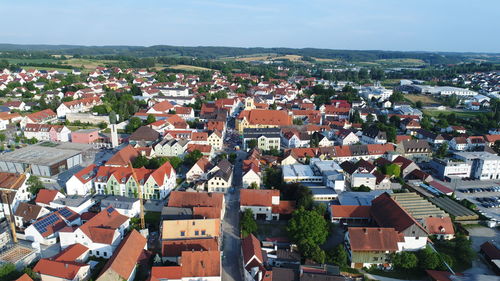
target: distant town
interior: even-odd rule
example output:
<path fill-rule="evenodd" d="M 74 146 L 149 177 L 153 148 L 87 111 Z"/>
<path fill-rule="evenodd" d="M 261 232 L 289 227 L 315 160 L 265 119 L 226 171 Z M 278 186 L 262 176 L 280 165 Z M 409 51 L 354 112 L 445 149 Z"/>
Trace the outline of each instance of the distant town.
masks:
<path fill-rule="evenodd" d="M 454 62 L 446 61 L 446 54 L 413 59 L 393 57 L 372 60 L 318 57 L 292 54 L 249 54 L 209 58 L 153 56 L 147 57 L 83 54 L 36 50 L 0 52 L 0 280 L 73 280 L 230 281 L 453 280 L 499 280 L 500 270 L 500 64 L 453 56 Z"/>

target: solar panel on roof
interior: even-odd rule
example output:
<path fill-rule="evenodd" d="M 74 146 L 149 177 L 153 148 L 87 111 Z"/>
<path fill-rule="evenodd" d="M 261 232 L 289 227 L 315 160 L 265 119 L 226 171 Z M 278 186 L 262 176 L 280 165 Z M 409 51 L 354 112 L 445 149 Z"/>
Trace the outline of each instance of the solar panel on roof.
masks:
<path fill-rule="evenodd" d="M 108 213 L 111 213 L 115 211 L 116 210 L 112 207 L 108 207 L 110 208 L 106 209 Z"/>
<path fill-rule="evenodd" d="M 68 218 L 74 214 L 68 209 L 66 208 L 63 209 L 59 210 L 59 212 L 64 218 Z"/>
<path fill-rule="evenodd" d="M 35 223 L 34 222 L 34 227 L 36 228 L 38 232 L 43 233 L 45 233 L 47 230 L 47 226 L 51 225 L 58 221 L 59 219 L 58 215 L 52 214 L 43 219 Z"/>

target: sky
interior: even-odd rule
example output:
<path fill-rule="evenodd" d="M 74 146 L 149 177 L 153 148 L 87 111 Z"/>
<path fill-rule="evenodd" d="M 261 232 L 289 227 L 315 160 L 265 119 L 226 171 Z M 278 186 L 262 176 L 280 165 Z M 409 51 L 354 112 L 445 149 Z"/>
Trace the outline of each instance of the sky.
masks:
<path fill-rule="evenodd" d="M 197 46 L 271 47 L 347 49 L 360 50 L 439 51 L 482 52 L 500 52 L 500 0 L 467 1 L 463 0 L 292 0 L 180 0 L 176 1 L 164 0 L 31 0 L 16 1 L 0 0 L 0 43 L 27 44 L 113 45 L 149 46 L 156 45 Z"/>

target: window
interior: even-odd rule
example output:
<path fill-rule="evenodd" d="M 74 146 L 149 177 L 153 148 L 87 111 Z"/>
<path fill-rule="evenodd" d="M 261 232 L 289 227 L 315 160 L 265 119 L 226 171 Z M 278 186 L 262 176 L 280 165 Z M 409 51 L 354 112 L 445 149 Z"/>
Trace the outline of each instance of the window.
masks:
<path fill-rule="evenodd" d="M 96 251 L 96 255 L 100 255 L 100 251 Z"/>
<path fill-rule="evenodd" d="M 185 231 L 181 231 L 180 234 L 180 236 L 183 236 L 181 237 L 185 236 Z"/>
<path fill-rule="evenodd" d="M 107 255 L 107 252 L 103 252 L 104 257 L 108 256 Z"/>
<path fill-rule="evenodd" d="M 198 236 L 199 235 L 199 231 L 197 229 L 195 232 L 195 236 Z"/>
<path fill-rule="evenodd" d="M 206 231 L 204 230 L 202 230 L 201 233 L 201 235 L 206 235 Z"/>

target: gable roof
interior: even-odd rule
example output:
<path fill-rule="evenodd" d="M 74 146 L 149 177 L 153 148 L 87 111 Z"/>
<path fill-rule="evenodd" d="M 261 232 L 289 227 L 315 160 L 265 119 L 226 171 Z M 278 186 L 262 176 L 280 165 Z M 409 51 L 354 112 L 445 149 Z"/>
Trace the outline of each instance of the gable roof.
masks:
<path fill-rule="evenodd" d="M 59 192 L 56 190 L 40 189 L 35 200 L 36 203 L 49 204 L 54 200 L 56 196 Z"/>
<path fill-rule="evenodd" d="M 57 261 L 74 261 L 77 259 L 89 250 L 89 248 L 79 243 L 78 243 L 71 245 L 60 252 L 51 258 Z"/>
<path fill-rule="evenodd" d="M 349 227 L 348 232 L 350 244 L 352 251 L 398 251 L 398 244 L 397 244 L 399 240 L 398 235 L 394 228 L 385 228 L 363 227 Z"/>
<path fill-rule="evenodd" d="M 49 259 L 41 259 L 36 265 L 33 269 L 33 271 L 43 275 L 47 275 L 64 279 L 69 280 L 73 280 L 76 276 L 82 267 L 89 267 L 88 264 L 79 263 L 67 261 L 57 261 Z"/>
<path fill-rule="evenodd" d="M 249 189 L 241 189 L 240 192 L 240 206 L 261 206 L 272 207 L 272 196 L 280 196 L 280 191 L 276 189 L 271 190 Z"/>
<path fill-rule="evenodd" d="M 139 152 L 129 144 L 122 149 L 117 152 L 106 162 L 106 166 L 119 166 L 128 167 L 129 163 L 134 161 L 139 155 Z"/>
<path fill-rule="evenodd" d="M 427 233 L 427 231 L 408 213 L 387 193 L 384 193 L 372 200 L 371 213 L 372 216 L 376 222 L 380 227 L 393 227 L 397 232 L 401 232 L 413 225 L 415 225 Z"/>
<path fill-rule="evenodd" d="M 0 172 L 0 188 L 7 189 L 16 190 L 20 188 L 25 181 L 26 177 L 27 176 L 23 174 L 4 172 Z"/>
<path fill-rule="evenodd" d="M 200 277 L 221 276 L 221 266 L 220 262 L 221 260 L 219 251 L 186 251 L 182 252 L 181 259 L 182 277 Z"/>
<path fill-rule="evenodd" d="M 332 217 L 337 218 L 370 218 L 370 212 L 371 206 L 355 205 L 331 205 L 331 213 Z"/>
<path fill-rule="evenodd" d="M 116 274 L 125 280 L 128 280 L 132 272 L 137 264 L 140 257 L 143 252 L 147 242 L 146 238 L 139 233 L 135 230 L 132 230 L 122 242 L 119 246 L 115 251 L 113 255 L 110 259 L 106 264 L 102 270 L 99 278 L 106 274 L 110 271 Z"/>
<path fill-rule="evenodd" d="M 168 204 L 169 207 L 194 207 L 198 206 L 203 207 L 216 207 L 220 209 L 223 207 L 224 195 L 220 193 L 200 192 L 193 192 L 171 191 Z"/>
<path fill-rule="evenodd" d="M 424 226 L 428 231 L 431 234 L 453 234 L 455 233 L 452 221 L 450 217 L 428 217 L 424 219 Z"/>
<path fill-rule="evenodd" d="M 147 126 L 140 126 L 135 132 L 130 135 L 129 140 L 136 141 L 155 141 L 159 139 L 160 137 L 160 133 L 153 129 Z"/>
<path fill-rule="evenodd" d="M 29 274 L 24 273 L 22 276 L 15 280 L 16 281 L 33 281 L 33 279 L 32 279 L 27 275 Z"/>
<path fill-rule="evenodd" d="M 129 219 L 128 217 L 121 214 L 112 207 L 110 206 L 100 212 L 78 228 L 87 235 L 93 242 L 98 243 L 107 244 L 111 244 L 115 233 L 115 230 Z"/>
<path fill-rule="evenodd" d="M 255 125 L 259 124 L 260 125 L 288 126 L 292 125 L 292 116 L 288 115 L 288 111 L 276 110 L 272 110 L 254 109 L 252 110 L 246 110 L 242 111 L 238 117 L 240 119 L 246 118 L 250 124 Z"/>
<path fill-rule="evenodd" d="M 245 266 L 250 267 L 250 268 L 255 266 L 253 263 L 249 264 L 254 258 L 258 260 L 255 261 L 261 264 L 265 261 L 264 260 L 262 254 L 261 244 L 259 240 L 252 234 L 251 234 L 246 237 L 242 239 L 241 243 L 243 258 L 243 263 Z"/>
<path fill-rule="evenodd" d="M 162 255 L 169 257 L 180 257 L 183 251 L 204 251 L 217 250 L 219 246 L 218 238 L 214 237 L 214 238 L 187 239 L 175 240 L 170 240 L 162 241 Z"/>

